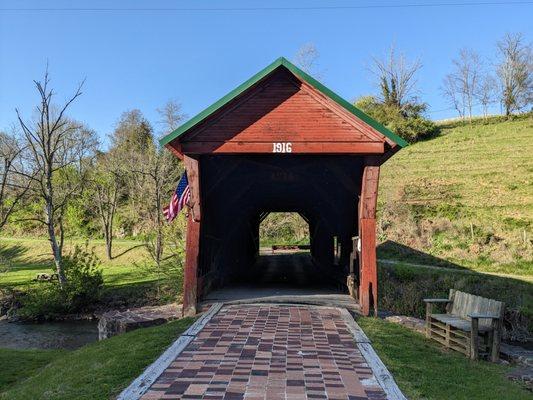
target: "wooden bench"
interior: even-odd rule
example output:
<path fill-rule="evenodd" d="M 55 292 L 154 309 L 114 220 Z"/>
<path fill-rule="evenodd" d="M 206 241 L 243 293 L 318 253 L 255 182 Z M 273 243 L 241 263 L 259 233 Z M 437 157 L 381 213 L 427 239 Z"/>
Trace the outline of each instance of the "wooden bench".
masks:
<path fill-rule="evenodd" d="M 474 360 L 479 358 L 480 352 L 490 354 L 491 361 L 496 362 L 499 357 L 501 331 L 504 309 L 504 303 L 451 289 L 448 299 L 424 299 L 426 306 L 426 336 L 439 342 L 447 347 L 460 352 Z M 433 314 L 433 306 L 437 304 L 446 305 L 446 314 Z M 479 342 L 480 336 L 484 341 Z"/>

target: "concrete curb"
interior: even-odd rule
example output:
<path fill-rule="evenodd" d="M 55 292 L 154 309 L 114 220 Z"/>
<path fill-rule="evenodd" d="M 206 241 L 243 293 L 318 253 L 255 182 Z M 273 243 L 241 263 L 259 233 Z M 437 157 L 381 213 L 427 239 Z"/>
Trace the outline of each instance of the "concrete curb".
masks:
<path fill-rule="evenodd" d="M 385 392 L 388 400 L 408 400 L 398 387 L 393 377 L 381 360 L 373 348 L 369 339 L 357 323 L 347 309 L 340 309 L 343 319 L 354 338 L 357 346 L 370 367 L 371 368 L 378 383 Z"/>
<path fill-rule="evenodd" d="M 223 303 L 216 303 L 211 306 L 209 310 L 196 321 L 180 336 L 175 340 L 165 352 L 149 366 L 125 389 L 118 395 L 117 400 L 137 400 L 144 394 L 163 372 L 175 359 L 205 326 L 208 322 L 222 307 Z"/>

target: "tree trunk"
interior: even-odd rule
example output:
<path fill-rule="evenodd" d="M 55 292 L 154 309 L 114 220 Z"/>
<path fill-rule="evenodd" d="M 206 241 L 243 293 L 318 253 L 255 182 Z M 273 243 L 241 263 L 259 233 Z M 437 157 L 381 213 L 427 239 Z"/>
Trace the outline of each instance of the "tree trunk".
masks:
<path fill-rule="evenodd" d="M 64 273 L 62 259 L 61 249 L 58 243 L 56 233 L 54 227 L 54 217 L 53 206 L 52 202 L 47 199 L 46 204 L 46 222 L 48 231 L 49 239 L 54 259 L 54 262 L 59 283 L 62 287 L 66 282 L 66 277 Z"/>
<path fill-rule="evenodd" d="M 105 225 L 104 230 L 104 234 L 106 245 L 106 255 L 108 259 L 108 260 L 112 260 L 112 241 L 113 239 L 111 231 L 111 227 Z"/>
<path fill-rule="evenodd" d="M 159 188 L 156 191 L 156 219 L 157 229 L 156 246 L 155 250 L 156 256 L 156 262 L 159 267 L 161 261 L 163 249 L 163 237 L 161 215 L 161 198 Z"/>

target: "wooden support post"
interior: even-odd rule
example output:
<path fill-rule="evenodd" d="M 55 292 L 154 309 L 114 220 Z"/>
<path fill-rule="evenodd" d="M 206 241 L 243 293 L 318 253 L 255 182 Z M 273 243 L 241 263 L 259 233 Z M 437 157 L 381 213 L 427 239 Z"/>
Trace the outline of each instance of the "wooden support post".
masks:
<path fill-rule="evenodd" d="M 186 246 L 185 266 L 184 271 L 183 302 L 183 306 L 182 310 L 183 316 L 194 316 L 197 311 L 196 307 L 197 301 L 198 263 L 200 228 L 200 223 L 193 220 L 192 214 L 189 214 L 189 218 L 187 223 Z"/>
<path fill-rule="evenodd" d="M 377 270 L 376 247 L 376 208 L 380 166 L 367 165 L 364 168 L 359 206 L 359 235 L 361 242 L 360 270 L 359 279 L 359 296 L 362 313 L 369 316 L 371 306 L 373 306 L 374 315 L 377 316 Z"/>
<path fill-rule="evenodd" d="M 451 330 L 451 326 L 448 324 L 446 324 L 445 329 L 445 346 L 449 348 L 450 346 Z"/>
<path fill-rule="evenodd" d="M 426 336 L 427 338 L 431 338 L 431 320 L 432 308 L 433 304 L 430 302 L 426 302 L 426 325 L 425 330 Z"/>
<path fill-rule="evenodd" d="M 187 176 L 190 188 L 190 195 L 189 206 L 192 213 L 193 220 L 197 222 L 201 221 L 201 208 L 200 185 L 200 177 L 199 160 L 188 155 L 184 155 L 184 164 L 187 172 Z"/>
<path fill-rule="evenodd" d="M 499 359 L 500 348 L 501 334 L 501 328 L 502 322 L 501 318 L 499 319 L 494 319 L 492 322 L 492 343 L 490 343 L 490 357 L 492 362 L 497 362 Z"/>
<path fill-rule="evenodd" d="M 199 258 L 201 213 L 200 192 L 199 163 L 197 159 L 185 155 L 184 160 L 191 192 L 191 196 L 188 204 L 190 212 L 187 223 L 186 250 L 184 274 L 183 299 L 183 306 L 182 310 L 183 316 L 192 316 L 197 313 L 198 273 L 198 262 Z"/>
<path fill-rule="evenodd" d="M 470 347 L 470 359 L 475 360 L 479 359 L 478 358 L 479 340 L 478 332 L 479 328 L 479 319 L 477 318 L 471 318 Z"/>

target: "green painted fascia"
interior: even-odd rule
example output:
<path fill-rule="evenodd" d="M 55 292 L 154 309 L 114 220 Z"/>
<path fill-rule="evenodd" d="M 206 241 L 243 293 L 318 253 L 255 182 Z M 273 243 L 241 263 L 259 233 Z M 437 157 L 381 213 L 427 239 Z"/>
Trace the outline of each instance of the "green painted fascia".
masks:
<path fill-rule="evenodd" d="M 401 147 L 406 147 L 409 143 L 379 123 L 349 102 L 344 99 L 328 88 L 312 77 L 290 62 L 282 57 L 282 64 L 294 74 L 298 76 L 319 91 L 340 105 L 348 111 L 396 143 Z"/>
<path fill-rule="evenodd" d="M 268 75 L 278 67 L 283 66 L 297 76 L 334 101 L 351 113 L 402 147 L 409 145 L 406 141 L 376 121 L 332 91 L 306 73 L 283 57 L 280 57 L 272 63 L 233 90 L 213 104 L 179 127 L 171 133 L 160 140 L 160 144 L 163 146 L 175 139 L 200 122 Z"/>
<path fill-rule="evenodd" d="M 282 65 L 283 59 L 280 57 L 265 68 L 237 87 L 226 95 L 198 114 L 194 117 L 160 140 L 160 144 L 163 146 L 167 144 L 203 120 L 256 83 L 265 77 L 277 68 Z"/>

